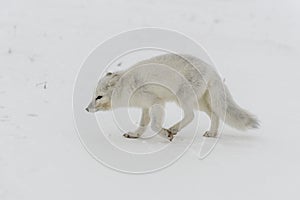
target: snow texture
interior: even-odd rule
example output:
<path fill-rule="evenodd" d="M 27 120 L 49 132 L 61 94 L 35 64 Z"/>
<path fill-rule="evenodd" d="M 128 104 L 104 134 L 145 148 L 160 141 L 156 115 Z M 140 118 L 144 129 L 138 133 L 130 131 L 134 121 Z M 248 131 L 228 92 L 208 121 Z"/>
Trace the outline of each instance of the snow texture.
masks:
<path fill-rule="evenodd" d="M 0 194 L 0 200 L 71 199 L 75 200 L 86 199 L 208 199 L 248 200 L 257 199 L 299 199 L 300 171 L 300 148 L 299 141 L 300 115 L 299 74 L 300 32 L 299 15 L 300 3 L 296 0 L 263 0 L 259 1 L 217 0 L 202 1 L 194 0 L 181 1 L 177 0 L 134 0 L 130 1 L 114 0 L 75 0 L 71 1 L 61 0 L 36 1 L 32 0 L 11 0 L 1 2 L 0 11 Z M 87 153 L 81 144 L 75 131 L 72 112 L 72 97 L 73 85 L 81 64 L 91 50 L 99 43 L 117 33 L 142 26 L 162 27 L 177 30 L 193 38 L 207 49 L 238 103 L 257 115 L 263 124 L 260 129 L 243 133 L 227 127 L 213 152 L 203 160 L 199 160 L 196 155 L 200 144 L 199 140 L 203 132 L 199 133 L 195 143 L 178 162 L 163 170 L 154 173 L 142 175 L 133 175 L 116 172 L 100 164 Z M 205 119 L 202 123 L 202 132 L 209 126 L 209 121 Z M 117 67 L 122 67 L 127 63 L 116 63 Z"/>

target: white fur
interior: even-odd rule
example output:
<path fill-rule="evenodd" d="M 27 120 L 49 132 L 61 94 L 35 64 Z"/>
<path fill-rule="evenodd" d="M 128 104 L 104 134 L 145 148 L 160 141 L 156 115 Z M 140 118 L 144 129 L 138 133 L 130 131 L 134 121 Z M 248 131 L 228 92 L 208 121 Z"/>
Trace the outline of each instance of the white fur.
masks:
<path fill-rule="evenodd" d="M 142 108 L 142 115 L 139 128 L 133 132 L 124 134 L 125 137 L 131 138 L 135 138 L 139 137 L 143 134 L 151 119 L 151 128 L 162 136 L 172 140 L 174 135 L 192 121 L 194 117 L 194 110 L 200 110 L 206 112 L 211 120 L 211 128 L 203 135 L 209 137 L 217 137 L 220 120 L 225 120 L 226 123 L 235 128 L 243 130 L 254 128 L 258 128 L 259 123 L 256 117 L 238 106 L 233 99 L 228 89 L 214 68 L 198 58 L 188 55 L 165 54 L 138 63 L 126 70 L 107 74 L 99 82 L 92 101 L 87 109 L 90 112 L 95 112 L 101 110 L 109 110 L 113 108 L 132 106 Z M 169 101 L 175 101 L 183 109 L 184 113 L 183 119 L 168 129 L 162 128 L 162 123 L 164 115 L 164 104 Z M 96 100 L 97 96 L 102 96 L 101 99 Z"/>

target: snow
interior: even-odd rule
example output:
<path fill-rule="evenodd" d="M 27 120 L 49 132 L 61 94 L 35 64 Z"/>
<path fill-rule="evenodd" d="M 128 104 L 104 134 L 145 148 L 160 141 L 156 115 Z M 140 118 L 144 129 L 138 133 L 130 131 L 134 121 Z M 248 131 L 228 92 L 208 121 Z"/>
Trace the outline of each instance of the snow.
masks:
<path fill-rule="evenodd" d="M 180 1 L 134 0 L 130 1 L 86 0 L 19 1 L 13 0 L 1 3 L 0 12 L 0 173 L 0 200 L 55 199 L 177 199 L 299 199 L 299 159 L 300 149 L 298 144 L 300 123 L 299 105 L 300 97 L 297 88 L 299 84 L 299 55 L 300 49 L 299 2 L 295 0 L 273 0 L 252 1 L 222 0 L 198 1 L 194 0 Z M 206 48 L 239 104 L 258 115 L 262 123 L 262 128 L 244 133 L 225 127 L 223 134 L 215 148 L 204 160 L 198 159 L 198 155 L 203 133 L 208 126 L 208 120 L 201 121 L 201 128 L 193 146 L 179 160 L 169 167 L 154 173 L 139 175 L 124 174 L 110 169 L 102 165 L 90 156 L 83 147 L 76 133 L 72 110 L 72 99 L 73 85 L 81 64 L 93 48 L 99 43 L 120 32 L 143 26 L 163 27 L 176 30 L 186 34 L 200 43 Z M 184 131 L 179 137 L 184 138 Z"/>

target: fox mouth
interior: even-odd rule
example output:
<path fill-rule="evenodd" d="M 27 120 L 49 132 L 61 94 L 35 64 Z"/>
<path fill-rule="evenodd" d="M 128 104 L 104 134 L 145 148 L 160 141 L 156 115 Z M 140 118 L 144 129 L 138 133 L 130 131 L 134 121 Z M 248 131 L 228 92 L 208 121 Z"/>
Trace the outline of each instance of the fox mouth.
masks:
<path fill-rule="evenodd" d="M 87 112 L 94 113 L 98 111 L 100 110 L 93 108 L 86 107 L 88 108 L 85 109 Z"/>
<path fill-rule="evenodd" d="M 87 112 L 94 113 L 98 111 L 105 111 L 110 110 L 111 106 L 110 107 L 110 103 L 106 103 L 102 105 L 100 106 L 102 107 L 90 108 L 89 106 L 86 108 L 85 109 Z"/>

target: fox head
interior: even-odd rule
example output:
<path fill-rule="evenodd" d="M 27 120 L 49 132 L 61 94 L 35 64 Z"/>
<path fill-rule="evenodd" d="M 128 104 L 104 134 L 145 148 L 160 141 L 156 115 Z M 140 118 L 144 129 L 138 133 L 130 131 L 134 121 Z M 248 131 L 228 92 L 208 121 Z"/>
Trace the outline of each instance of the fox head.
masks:
<path fill-rule="evenodd" d="M 117 73 L 113 73 L 109 72 L 102 78 L 101 78 L 94 92 L 93 97 L 90 103 L 86 109 L 86 111 L 94 113 L 95 112 L 99 111 L 103 111 L 110 110 L 111 108 L 111 97 L 115 86 L 120 77 L 121 76 Z"/>

